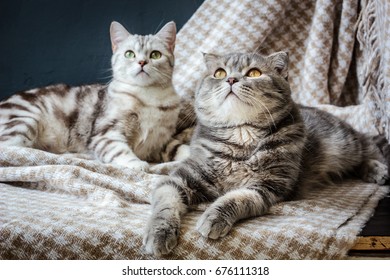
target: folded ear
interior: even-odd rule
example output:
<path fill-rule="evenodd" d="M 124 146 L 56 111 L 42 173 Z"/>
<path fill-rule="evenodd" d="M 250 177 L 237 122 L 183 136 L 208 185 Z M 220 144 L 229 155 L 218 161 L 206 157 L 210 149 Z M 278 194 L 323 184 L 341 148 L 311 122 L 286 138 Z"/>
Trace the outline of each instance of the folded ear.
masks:
<path fill-rule="evenodd" d="M 113 53 L 117 49 L 118 45 L 126 39 L 131 35 L 120 23 L 114 21 L 111 23 L 110 30 L 110 35 Z"/>
<path fill-rule="evenodd" d="M 267 59 L 272 67 L 284 78 L 287 80 L 288 78 L 288 70 L 289 56 L 287 52 L 285 52 L 281 51 L 281 52 L 274 53 L 268 56 Z"/>
<path fill-rule="evenodd" d="M 175 47 L 176 33 L 176 24 L 172 21 L 170 22 L 169 22 L 163 27 L 161 29 L 155 36 L 156 36 L 166 43 L 172 53 L 173 53 Z"/>
<path fill-rule="evenodd" d="M 216 70 L 213 68 L 215 68 L 220 60 L 221 57 L 220 56 L 215 54 L 205 53 L 202 52 L 203 56 L 203 58 L 208 69 L 211 69 L 212 71 Z"/>

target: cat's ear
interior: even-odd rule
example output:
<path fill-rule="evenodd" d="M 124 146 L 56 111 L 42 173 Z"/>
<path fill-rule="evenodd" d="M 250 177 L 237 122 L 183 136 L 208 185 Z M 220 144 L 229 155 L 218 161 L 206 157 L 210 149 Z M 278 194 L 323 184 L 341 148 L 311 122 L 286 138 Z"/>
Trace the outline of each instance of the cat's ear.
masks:
<path fill-rule="evenodd" d="M 169 22 L 163 27 L 161 29 L 155 36 L 156 36 L 160 39 L 166 43 L 172 53 L 173 53 L 175 47 L 176 33 L 176 26 L 175 22 L 171 21 L 172 22 Z"/>
<path fill-rule="evenodd" d="M 281 51 L 281 52 L 274 53 L 268 56 L 267 59 L 270 63 L 273 68 L 284 78 L 287 80 L 288 78 L 288 72 L 289 56 L 287 52 L 285 52 Z"/>
<path fill-rule="evenodd" d="M 201 53 L 203 54 L 203 58 L 208 69 L 214 69 L 218 63 L 219 59 L 220 61 L 220 56 L 215 54 L 207 53 Z"/>
<path fill-rule="evenodd" d="M 113 53 L 117 49 L 118 45 L 126 39 L 131 35 L 120 23 L 114 21 L 111 23 L 110 30 L 110 35 Z"/>

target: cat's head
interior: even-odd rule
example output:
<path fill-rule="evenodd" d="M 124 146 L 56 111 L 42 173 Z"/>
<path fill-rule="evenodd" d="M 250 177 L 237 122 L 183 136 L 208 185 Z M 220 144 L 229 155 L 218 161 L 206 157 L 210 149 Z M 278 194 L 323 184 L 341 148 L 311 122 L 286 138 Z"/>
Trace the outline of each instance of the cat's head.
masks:
<path fill-rule="evenodd" d="M 291 97 L 289 84 L 287 80 L 288 74 L 288 54 L 285 52 L 280 52 L 265 56 L 254 53 L 237 53 L 220 56 L 212 54 L 204 54 L 204 57 L 207 69 L 207 75 L 201 83 L 196 94 L 195 105 L 196 110 L 199 121 L 205 123 L 216 126 L 237 125 L 247 123 L 272 122 L 272 118 L 273 113 L 291 102 Z"/>
<path fill-rule="evenodd" d="M 110 29 L 110 34 L 113 52 L 112 61 L 113 76 L 114 80 L 118 80 L 127 84 L 134 86 L 158 86 L 165 87 L 171 83 L 174 62 L 174 58 L 173 54 L 175 45 L 176 33 L 176 26 L 174 22 L 167 23 L 159 32 L 154 35 L 132 35 L 120 24 L 116 22 L 112 22 Z"/>

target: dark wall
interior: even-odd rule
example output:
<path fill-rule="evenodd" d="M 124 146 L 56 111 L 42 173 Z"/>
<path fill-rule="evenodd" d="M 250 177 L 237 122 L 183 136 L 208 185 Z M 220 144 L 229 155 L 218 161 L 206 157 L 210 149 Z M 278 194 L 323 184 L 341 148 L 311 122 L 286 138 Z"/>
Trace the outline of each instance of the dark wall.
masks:
<path fill-rule="evenodd" d="M 178 30 L 183 26 L 204 0 L 94 0 L 0 0 L 0 99 L 10 95 L 15 92 L 57 83 L 64 83 L 75 85 L 109 81 L 111 73 L 110 69 L 111 47 L 109 36 L 109 25 L 114 20 L 120 22 L 132 33 L 143 34 L 153 34 L 167 22 L 172 20 L 176 22 Z"/>

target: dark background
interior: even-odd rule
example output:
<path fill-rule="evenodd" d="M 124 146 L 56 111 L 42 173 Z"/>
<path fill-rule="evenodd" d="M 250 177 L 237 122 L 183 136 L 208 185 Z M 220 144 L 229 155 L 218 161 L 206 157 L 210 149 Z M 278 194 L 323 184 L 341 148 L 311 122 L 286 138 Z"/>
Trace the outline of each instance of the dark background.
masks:
<path fill-rule="evenodd" d="M 110 69 L 111 45 L 109 35 L 109 26 L 112 21 L 118 21 L 132 33 L 139 34 L 153 34 L 166 23 L 172 20 L 176 22 L 178 30 L 182 27 L 202 3 L 203 0 L 77 0 L 0 0 L 0 100 L 15 92 L 57 83 L 66 83 L 70 85 L 77 85 L 93 83 L 105 83 L 109 81 L 111 73 Z"/>

